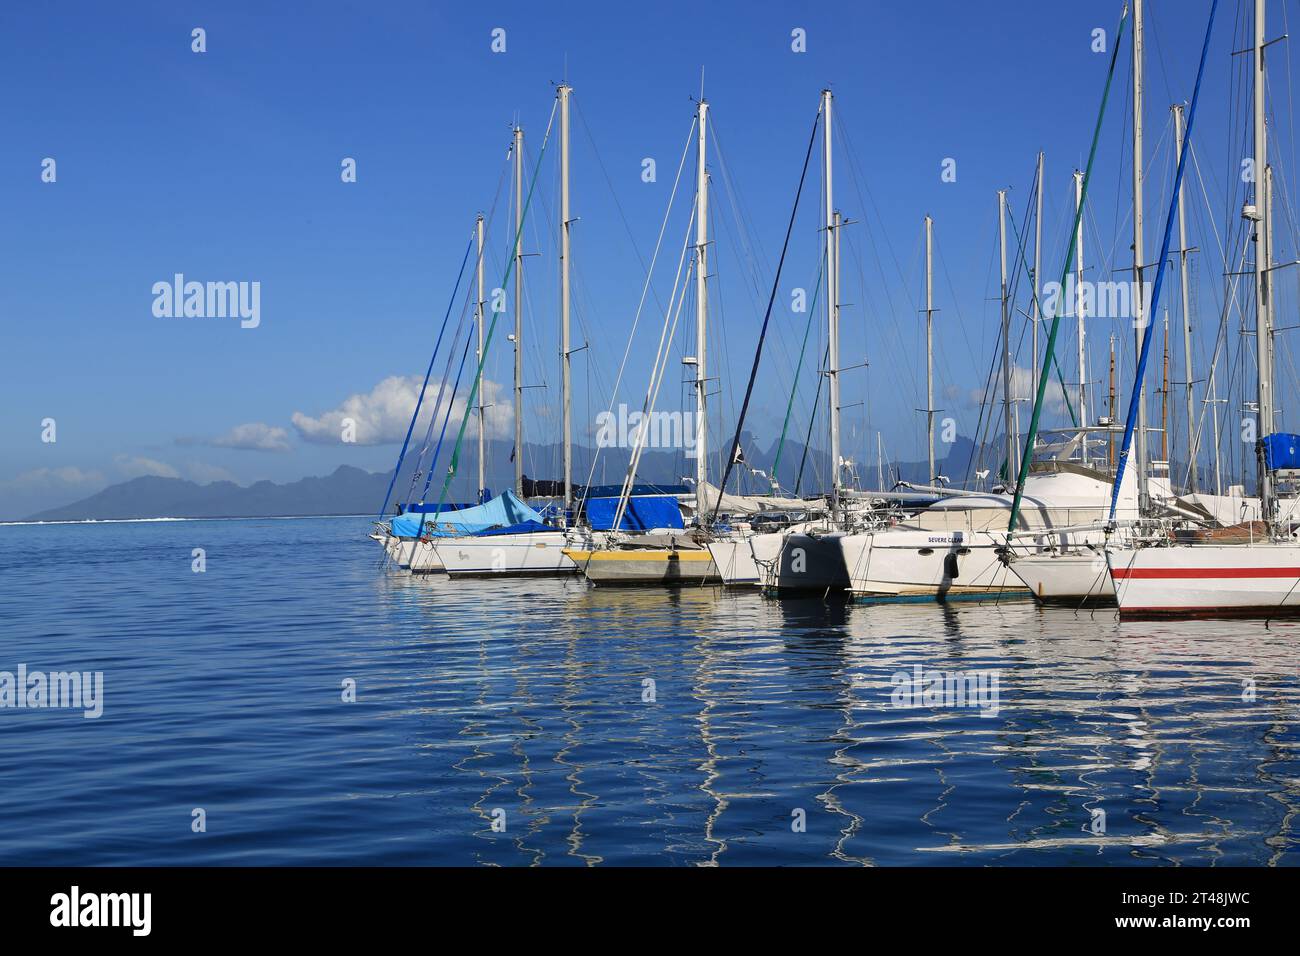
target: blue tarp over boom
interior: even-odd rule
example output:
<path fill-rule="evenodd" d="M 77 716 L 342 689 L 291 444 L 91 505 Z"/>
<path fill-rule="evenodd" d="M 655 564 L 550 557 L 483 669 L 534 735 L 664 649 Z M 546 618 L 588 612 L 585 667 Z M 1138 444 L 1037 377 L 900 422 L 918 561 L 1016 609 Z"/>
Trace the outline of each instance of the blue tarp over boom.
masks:
<path fill-rule="evenodd" d="M 647 497 L 633 497 L 629 499 L 618 530 L 627 531 L 642 531 L 657 528 L 684 528 L 684 523 L 680 509 L 675 498 L 668 496 L 651 496 Z M 586 505 L 587 518 L 593 530 L 611 530 L 618 507 L 619 497 L 589 498 Z"/>
<path fill-rule="evenodd" d="M 439 510 L 444 514 L 469 508 L 475 506 L 467 503 L 444 503 L 440 509 L 436 502 L 428 503 L 414 503 L 400 504 L 397 510 L 398 514 L 407 513 L 417 514 L 421 512 L 431 514 Z"/>
<path fill-rule="evenodd" d="M 1277 433 L 1266 436 L 1264 440 L 1265 446 L 1266 466 L 1269 470 L 1286 469 L 1300 469 L 1300 435 L 1285 433 Z"/>
<path fill-rule="evenodd" d="M 692 490 L 683 484 L 667 484 L 635 483 L 629 493 L 631 496 L 678 495 L 690 494 Z M 589 486 L 584 489 L 584 493 L 587 498 L 616 497 L 621 496 L 623 492 L 623 485 L 619 484 Z"/>
<path fill-rule="evenodd" d="M 413 537 L 420 533 L 437 537 L 481 534 L 492 529 L 508 527 L 532 522 L 543 524 L 542 516 L 509 490 L 499 496 L 481 505 L 439 515 L 436 527 L 433 521 L 433 514 L 405 513 L 393 518 L 390 525 L 393 534 L 400 537 Z"/>

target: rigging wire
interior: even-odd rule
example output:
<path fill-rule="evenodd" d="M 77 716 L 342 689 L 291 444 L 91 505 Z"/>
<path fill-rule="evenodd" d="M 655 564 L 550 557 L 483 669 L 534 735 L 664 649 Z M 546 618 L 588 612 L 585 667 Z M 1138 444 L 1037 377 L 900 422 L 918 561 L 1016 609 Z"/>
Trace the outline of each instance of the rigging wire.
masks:
<path fill-rule="evenodd" d="M 447 307 L 434 349 L 429 361 L 413 414 L 407 429 L 377 520 L 382 520 L 387 510 L 393 489 L 409 446 L 410 440 L 419 414 L 432 372 L 452 310 L 458 297 L 459 290 L 474 242 L 474 237 L 472 233 L 467 244 L 455 285 Z"/>
<path fill-rule="evenodd" d="M 728 479 L 734 466 L 741 433 L 752 395 L 754 383 L 757 376 L 765 339 L 800 201 L 808 167 L 815 142 L 817 130 L 822 120 L 822 112 L 820 108 L 814 119 L 802 170 L 781 253 L 772 285 L 766 312 L 760 331 L 752 368 L 739 416 L 730 454 L 719 486 L 719 492 L 710 523 L 716 520 Z M 837 470 L 833 477 L 833 484 L 838 485 L 838 463 L 833 462 L 832 467 Z"/>
<path fill-rule="evenodd" d="M 693 118 L 673 184 L 650 263 L 646 271 L 646 277 L 629 336 L 610 397 L 609 413 L 613 414 L 613 404 L 619 389 L 647 296 L 651 294 L 653 276 L 670 216 L 680 184 L 682 174 L 696 128 L 697 118 Z M 580 507 L 585 506 L 589 489 L 602 451 L 598 446 L 592 457 L 592 464 L 583 492 Z M 663 307 L 656 293 L 656 303 Z M 671 313 L 672 304 L 670 299 L 668 312 Z"/>

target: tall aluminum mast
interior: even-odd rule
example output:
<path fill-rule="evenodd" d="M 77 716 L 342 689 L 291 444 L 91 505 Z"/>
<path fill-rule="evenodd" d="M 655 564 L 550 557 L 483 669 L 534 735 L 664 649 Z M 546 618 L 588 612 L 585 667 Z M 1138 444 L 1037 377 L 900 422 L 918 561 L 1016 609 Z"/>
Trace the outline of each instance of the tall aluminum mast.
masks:
<path fill-rule="evenodd" d="M 1253 193 L 1255 232 L 1254 268 L 1256 293 L 1256 346 L 1258 377 L 1258 440 L 1262 440 L 1272 433 L 1274 425 L 1272 351 L 1272 331 L 1268 266 L 1270 224 L 1269 219 L 1267 146 L 1265 114 L 1265 70 L 1264 61 L 1266 10 L 1265 0 L 1254 0 L 1254 23 L 1253 136 L 1254 140 Z M 1267 521 L 1272 519 L 1273 487 L 1262 448 L 1258 455 L 1258 476 L 1262 518 Z"/>
<path fill-rule="evenodd" d="M 1076 236 L 1076 277 L 1073 303 L 1077 324 L 1077 346 L 1079 421 L 1084 430 L 1089 424 L 1087 409 L 1087 381 L 1086 324 L 1083 306 L 1082 285 L 1084 278 L 1084 264 L 1083 221 L 1078 212 L 1083 202 L 1083 172 L 1075 170 L 1073 176 L 1074 184 L 1077 225 Z M 1081 455 L 1082 463 L 1087 464 L 1089 458 L 1087 437 L 1085 432 Z"/>
<path fill-rule="evenodd" d="M 560 237 L 561 289 L 561 382 L 563 426 L 563 505 L 566 515 L 571 510 L 573 502 L 572 477 L 571 405 L 570 292 L 570 174 L 569 99 L 572 89 L 567 85 L 560 85 L 557 91 L 561 124 L 560 149 L 561 180 Z"/>
<path fill-rule="evenodd" d="M 936 466 L 934 444 L 934 428 L 933 343 L 932 335 L 933 327 L 932 264 L 932 218 L 927 214 L 924 218 L 926 270 L 926 312 L 927 404 L 928 481 L 933 483 L 936 476 Z"/>
<path fill-rule="evenodd" d="M 999 190 L 997 194 L 999 213 L 998 227 L 1000 258 L 1000 278 L 1001 326 L 1003 345 L 1002 369 L 1005 441 L 1006 449 L 1006 474 L 1008 483 L 1020 472 L 1016 454 L 1017 450 L 1013 424 L 1012 358 L 1006 251 L 1006 190 Z"/>
<path fill-rule="evenodd" d="M 1132 63 L 1133 83 L 1133 238 L 1134 290 L 1132 308 L 1134 317 L 1136 354 L 1140 354 L 1150 317 L 1145 314 L 1146 304 L 1143 277 L 1144 264 L 1143 137 L 1144 36 L 1143 31 L 1143 0 L 1133 0 L 1134 7 Z M 1148 503 L 1148 485 L 1147 414 L 1144 386 L 1139 382 L 1139 396 L 1136 437 L 1136 449 L 1137 481 L 1140 510 L 1145 513 Z"/>
<path fill-rule="evenodd" d="M 1188 462 L 1188 491 L 1195 494 L 1198 485 L 1193 386 L 1192 330 L 1190 308 L 1187 240 L 1185 214 L 1185 194 L 1180 190 L 1178 205 L 1179 250 L 1185 394 L 1186 433 Z M 1184 143 L 1184 112 L 1181 103 L 1171 107 L 1173 116 L 1175 139 L 1175 165 L 1181 159 Z"/>
<path fill-rule="evenodd" d="M 707 124 L 708 102 L 701 99 L 697 111 L 698 138 L 697 146 L 696 254 L 696 310 L 697 340 L 695 360 L 696 422 L 696 471 L 697 521 L 702 520 L 709 507 L 706 487 L 708 474 L 707 461 L 707 435 L 708 421 L 706 392 L 707 314 L 708 180 L 706 168 Z"/>
<path fill-rule="evenodd" d="M 840 437 L 839 343 L 839 268 L 837 259 L 838 247 L 836 240 L 837 221 L 834 206 L 832 159 L 833 155 L 833 140 L 832 93 L 829 89 L 822 90 L 823 151 L 823 178 L 826 250 L 828 349 L 828 398 L 829 406 L 832 514 L 839 514 L 841 460 Z"/>
<path fill-rule="evenodd" d="M 1036 178 L 1035 250 L 1032 313 L 1032 345 L 1033 353 L 1031 365 L 1032 375 L 1032 388 L 1036 388 L 1039 378 L 1039 330 L 1042 317 L 1040 310 L 1041 278 L 1042 222 L 1044 159 L 1044 154 L 1041 150 L 1038 155 Z"/>
<path fill-rule="evenodd" d="M 485 426 L 484 415 L 486 407 L 483 402 L 482 383 L 482 373 L 484 338 L 484 217 L 480 213 L 476 218 L 477 262 L 476 268 L 477 290 L 475 312 L 477 331 L 477 389 L 475 393 L 478 401 L 478 473 L 477 500 L 482 501 L 482 493 L 485 487 Z"/>
<path fill-rule="evenodd" d="M 522 411 L 522 332 L 523 276 L 522 232 L 523 214 L 523 168 L 522 161 L 523 131 L 517 125 L 514 130 L 515 216 L 515 261 L 514 265 L 515 281 L 514 366 L 514 435 L 515 493 L 522 497 L 524 493 L 523 480 L 524 461 Z"/>

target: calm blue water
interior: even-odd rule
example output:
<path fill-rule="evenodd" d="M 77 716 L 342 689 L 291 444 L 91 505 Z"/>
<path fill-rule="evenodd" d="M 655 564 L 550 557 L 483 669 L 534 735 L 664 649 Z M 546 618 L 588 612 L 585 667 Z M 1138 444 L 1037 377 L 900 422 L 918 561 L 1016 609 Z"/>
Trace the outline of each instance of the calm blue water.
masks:
<path fill-rule="evenodd" d="M 71 710 L 0 709 L 0 864 L 1073 864 L 1294 864 L 1300 785 L 1297 627 L 1290 623 L 1118 624 L 1111 611 L 1083 614 L 1019 604 L 999 607 L 833 607 L 710 590 L 591 590 L 580 580 L 450 582 L 384 569 L 362 518 L 0 527 L 0 669 L 104 671 L 104 716 L 92 721 Z M 996 673 L 1000 693 L 995 717 L 973 707 L 893 707 L 891 675 L 922 668 Z M 190 570 L 194 547 L 206 549 L 206 573 Z M 193 809 L 206 810 L 207 832 L 191 832 Z M 343 703 L 341 683 L 356 680 L 358 701 Z M 1094 808 L 1105 810 L 1105 834 L 1093 834 Z M 1254 680 L 1255 701 L 1242 700 L 1245 680 Z M 503 810 L 504 833 L 490 826 Z"/>

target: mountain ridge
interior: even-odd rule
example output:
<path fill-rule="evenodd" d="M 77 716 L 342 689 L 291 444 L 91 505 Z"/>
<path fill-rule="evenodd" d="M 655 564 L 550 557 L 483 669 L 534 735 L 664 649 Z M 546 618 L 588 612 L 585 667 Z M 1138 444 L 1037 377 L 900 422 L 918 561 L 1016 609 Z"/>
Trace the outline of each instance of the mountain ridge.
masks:
<path fill-rule="evenodd" d="M 392 471 L 372 472 L 345 463 L 326 476 L 309 476 L 282 484 L 262 479 L 245 487 L 228 480 L 200 484 L 187 479 L 145 475 L 112 485 L 88 497 L 31 515 L 24 521 L 128 520 L 158 518 L 241 518 L 375 514 L 387 490 Z M 600 475 L 592 474 L 592 448 L 574 445 L 574 483 L 583 484 L 591 473 L 593 484 L 621 483 L 626 470 L 630 450 L 615 448 L 602 450 Z M 642 482 L 675 483 L 694 471 L 694 461 L 684 459 L 680 451 L 650 450 L 643 454 L 637 476 Z M 492 442 L 488 459 L 498 463 L 486 472 L 487 487 L 496 490 L 513 485 L 513 466 L 509 464 L 509 444 Z M 812 447 L 807 451 L 802 494 L 816 494 L 829 467 L 829 454 Z M 959 436 L 940 463 L 940 472 L 963 472 L 978 450 L 970 440 Z M 464 460 L 449 490 L 447 501 L 473 501 L 478 468 Z M 747 469 L 769 473 L 776 454 L 775 444 L 763 451 L 748 433 L 742 439 Z M 765 479 L 737 464 L 728 490 L 750 493 L 770 492 Z M 922 483 L 927 480 L 925 462 L 896 462 L 891 464 L 885 481 L 890 484 L 899 479 Z M 790 490 L 805 458 L 804 445 L 788 443 L 783 454 L 782 477 Z M 406 489 L 417 488 L 426 476 L 407 465 L 394 486 L 392 502 L 404 500 Z M 525 462 L 558 462 L 558 445 L 525 445 Z M 434 480 L 427 500 L 436 501 L 442 484 Z M 871 485 L 867 478 L 874 469 L 865 469 L 860 484 Z"/>

